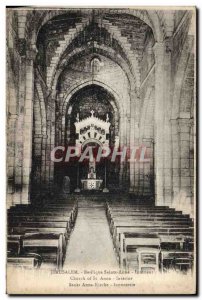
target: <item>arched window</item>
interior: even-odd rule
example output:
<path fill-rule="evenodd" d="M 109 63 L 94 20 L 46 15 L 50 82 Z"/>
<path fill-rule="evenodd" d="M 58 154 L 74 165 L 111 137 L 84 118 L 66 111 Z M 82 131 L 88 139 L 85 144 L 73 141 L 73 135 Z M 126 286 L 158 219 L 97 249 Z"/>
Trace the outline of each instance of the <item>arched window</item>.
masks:
<path fill-rule="evenodd" d="M 91 61 L 91 72 L 94 74 L 100 73 L 99 72 L 101 68 L 101 62 L 99 58 L 98 57 L 94 57 Z"/>

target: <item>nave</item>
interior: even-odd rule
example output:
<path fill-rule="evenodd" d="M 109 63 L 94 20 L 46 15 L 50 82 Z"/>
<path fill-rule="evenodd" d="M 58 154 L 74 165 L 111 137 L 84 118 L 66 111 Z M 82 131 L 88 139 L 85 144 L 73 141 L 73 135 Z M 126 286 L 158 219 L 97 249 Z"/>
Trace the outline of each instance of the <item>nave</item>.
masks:
<path fill-rule="evenodd" d="M 78 213 L 76 223 L 70 239 L 64 264 L 64 269 L 68 269 L 72 267 L 87 268 L 102 268 L 113 269 L 118 267 L 118 265 L 115 254 L 113 250 L 113 244 L 111 238 L 108 224 L 105 211 L 105 204 L 102 200 L 98 202 L 89 197 L 87 197 L 91 199 L 86 199 L 85 200 L 80 199 L 78 202 Z"/>
<path fill-rule="evenodd" d="M 194 240 L 193 221 L 190 217 L 175 209 L 163 206 L 156 206 L 149 204 L 141 204 L 137 200 L 118 195 L 84 195 L 66 195 L 55 197 L 45 197 L 43 203 L 25 206 L 17 205 L 8 210 L 8 265 L 27 269 L 38 268 L 65 269 L 74 268 L 104 268 L 112 269 L 119 268 L 139 273 L 164 272 L 171 270 L 186 273 L 193 268 L 193 246 Z"/>

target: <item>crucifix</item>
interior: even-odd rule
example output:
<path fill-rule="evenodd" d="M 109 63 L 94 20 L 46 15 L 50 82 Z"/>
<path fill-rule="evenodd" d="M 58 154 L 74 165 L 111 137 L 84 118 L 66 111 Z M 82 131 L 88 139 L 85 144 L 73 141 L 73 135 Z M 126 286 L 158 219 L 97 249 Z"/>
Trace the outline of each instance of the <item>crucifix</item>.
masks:
<path fill-rule="evenodd" d="M 95 117 L 94 116 L 95 111 L 93 110 L 91 110 L 91 117 Z"/>

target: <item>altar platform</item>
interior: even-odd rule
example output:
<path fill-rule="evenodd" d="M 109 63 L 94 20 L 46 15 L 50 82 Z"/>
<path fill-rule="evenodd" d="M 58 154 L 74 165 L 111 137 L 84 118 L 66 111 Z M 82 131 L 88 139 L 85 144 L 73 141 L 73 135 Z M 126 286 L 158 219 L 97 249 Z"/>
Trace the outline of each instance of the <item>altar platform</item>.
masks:
<path fill-rule="evenodd" d="M 102 190 L 102 186 L 103 180 L 99 179 L 83 179 L 81 181 L 82 185 L 82 189 L 83 191 L 87 191 L 98 190 L 96 191 Z"/>

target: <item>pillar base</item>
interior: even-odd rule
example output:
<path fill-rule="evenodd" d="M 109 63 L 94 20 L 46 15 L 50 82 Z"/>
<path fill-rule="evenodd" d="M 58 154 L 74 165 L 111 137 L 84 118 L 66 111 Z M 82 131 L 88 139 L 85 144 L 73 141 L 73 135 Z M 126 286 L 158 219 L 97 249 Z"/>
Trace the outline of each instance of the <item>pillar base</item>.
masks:
<path fill-rule="evenodd" d="M 132 187 L 129 188 L 129 193 L 134 193 L 134 188 Z"/>
<path fill-rule="evenodd" d="M 109 193 L 109 189 L 105 187 L 103 190 L 103 193 Z"/>
<path fill-rule="evenodd" d="M 73 191 L 76 193 L 80 193 L 81 191 L 79 187 L 78 187 Z"/>

